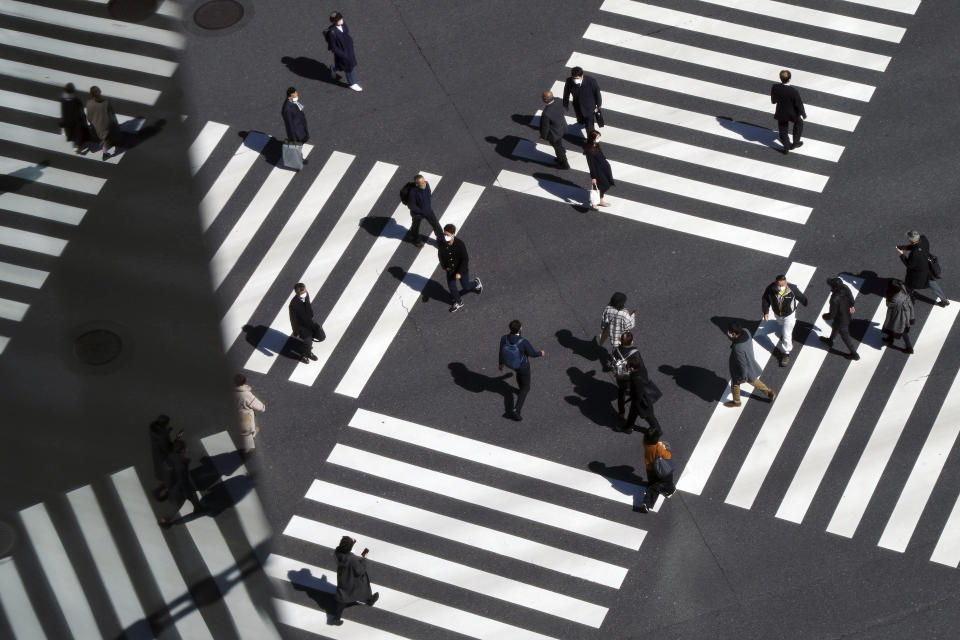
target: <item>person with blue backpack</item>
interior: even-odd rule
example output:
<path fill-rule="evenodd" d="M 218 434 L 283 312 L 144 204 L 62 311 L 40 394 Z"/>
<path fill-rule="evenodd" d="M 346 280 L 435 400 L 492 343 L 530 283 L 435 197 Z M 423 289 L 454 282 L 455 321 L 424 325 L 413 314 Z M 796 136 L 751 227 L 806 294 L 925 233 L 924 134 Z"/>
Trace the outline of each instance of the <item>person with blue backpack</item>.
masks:
<path fill-rule="evenodd" d="M 518 386 L 518 395 L 513 410 L 507 413 L 506 417 L 518 421 L 522 420 L 521 412 L 524 401 L 530 389 L 531 373 L 529 358 L 544 356 L 546 351 L 535 349 L 530 342 L 521 336 L 522 326 L 521 321 L 514 319 L 509 324 L 509 333 L 501 337 L 499 349 L 499 370 L 506 366 L 515 372 Z"/>

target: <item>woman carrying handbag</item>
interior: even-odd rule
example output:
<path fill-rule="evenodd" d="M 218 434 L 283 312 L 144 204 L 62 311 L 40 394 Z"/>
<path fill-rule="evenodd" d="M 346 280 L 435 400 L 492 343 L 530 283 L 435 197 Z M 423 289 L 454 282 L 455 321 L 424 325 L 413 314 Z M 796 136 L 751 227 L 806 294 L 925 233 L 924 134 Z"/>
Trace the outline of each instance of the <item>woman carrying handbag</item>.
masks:
<path fill-rule="evenodd" d="M 584 150 L 591 179 L 590 203 L 591 209 L 596 209 L 600 206 L 610 206 L 604 199 L 604 195 L 611 187 L 615 186 L 610 165 L 603 153 L 598 141 L 600 136 L 599 132 L 594 131 L 589 133 L 589 138 Z"/>

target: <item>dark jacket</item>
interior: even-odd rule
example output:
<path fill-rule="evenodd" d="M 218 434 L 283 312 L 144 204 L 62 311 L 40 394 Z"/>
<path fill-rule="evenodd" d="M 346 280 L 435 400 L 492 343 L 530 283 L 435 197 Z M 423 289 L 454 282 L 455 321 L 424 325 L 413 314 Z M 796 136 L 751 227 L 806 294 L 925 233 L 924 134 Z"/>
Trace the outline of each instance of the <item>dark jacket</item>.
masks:
<path fill-rule="evenodd" d="M 774 83 L 771 89 L 771 102 L 776 104 L 776 108 L 774 118 L 779 122 L 790 122 L 797 121 L 801 116 L 806 119 L 806 114 L 803 102 L 797 89 L 787 84 L 781 83 Z"/>
<path fill-rule="evenodd" d="M 536 350 L 529 341 L 517 334 L 510 333 L 501 337 L 500 344 L 498 351 L 499 356 L 499 366 L 504 364 L 502 358 L 503 346 L 508 342 L 513 345 L 517 345 L 521 355 L 521 363 L 520 370 L 529 369 L 529 357 L 540 357 L 540 351 Z"/>
<path fill-rule="evenodd" d="M 441 267 L 446 270 L 449 274 L 466 273 L 469 269 L 469 259 L 465 243 L 459 237 L 454 237 L 453 243 L 449 244 L 441 238 L 439 242 L 438 254 Z"/>
<path fill-rule="evenodd" d="M 367 600 L 372 597 L 372 590 L 367 572 L 365 559 L 350 552 L 335 551 L 335 556 L 337 563 L 337 587 L 335 596 L 336 600 L 342 603 L 349 603 Z"/>
<path fill-rule="evenodd" d="M 432 191 L 428 182 L 423 190 L 414 185 L 409 191 L 408 206 L 412 214 L 418 214 L 427 216 L 432 215 Z M 443 241 L 439 237 L 437 241 Z"/>
<path fill-rule="evenodd" d="M 767 315 L 772 307 L 774 314 L 779 317 L 789 316 L 794 312 L 799 304 L 807 306 L 808 300 L 801 290 L 794 284 L 787 282 L 787 290 L 782 299 L 778 300 L 778 289 L 776 281 L 768 286 L 765 290 L 762 297 L 762 314 Z"/>
<path fill-rule="evenodd" d="M 730 375 L 733 383 L 751 382 L 760 377 L 762 370 L 754 356 L 751 335 L 747 329 L 742 329 L 740 335 L 732 342 L 729 363 Z"/>
<path fill-rule="evenodd" d="M 575 110 L 580 119 L 583 115 L 592 113 L 598 108 L 602 106 L 602 96 L 596 79 L 585 74 L 582 79 L 582 83 L 578 86 L 570 76 L 565 83 L 563 97 L 563 105 L 565 110 L 569 108 L 570 100 L 572 96 Z"/>
<path fill-rule="evenodd" d="M 854 301 L 849 289 L 846 285 L 842 284 L 832 291 L 829 302 L 829 315 L 831 322 L 834 327 L 848 327 L 851 320 L 850 308 L 854 306 Z"/>
<path fill-rule="evenodd" d="M 345 23 L 342 26 L 342 31 L 335 26 L 332 26 L 325 32 L 329 50 L 334 54 L 335 69 L 347 72 L 351 71 L 356 67 L 357 63 L 352 36 L 350 36 L 349 29 Z"/>
<path fill-rule="evenodd" d="M 562 104 L 556 99 L 551 103 L 544 106 L 540 121 L 540 137 L 552 143 L 562 139 L 567 130 L 567 125 Z"/>
<path fill-rule="evenodd" d="M 158 428 L 150 425 L 150 434 L 151 450 L 154 469 L 154 477 L 161 483 L 166 484 L 169 474 L 166 462 L 168 457 L 172 451 L 172 441 L 170 437 L 170 430 L 165 426 Z"/>
<path fill-rule="evenodd" d="M 167 457 L 165 461 L 167 475 L 164 483 L 168 490 L 168 500 L 175 504 L 181 504 L 188 499 L 189 492 L 194 491 L 193 484 L 189 474 L 190 459 L 176 452 L 171 452 Z"/>
<path fill-rule="evenodd" d="M 612 170 L 599 144 L 593 150 L 587 149 L 583 152 L 587 161 L 590 177 L 597 180 L 597 186 L 600 192 L 605 193 L 615 184 L 612 174 Z"/>
<path fill-rule="evenodd" d="M 65 93 L 60 101 L 61 107 L 61 116 L 59 124 L 63 130 L 67 140 L 76 144 L 81 144 L 85 142 L 90 138 L 89 133 L 89 128 L 84 110 L 83 104 L 79 98 L 74 95 L 68 97 Z"/>
<path fill-rule="evenodd" d="M 306 118 L 302 109 L 295 103 L 288 99 L 284 101 L 281 114 L 286 131 L 286 139 L 296 142 L 306 142 L 309 138 Z"/>
<path fill-rule="evenodd" d="M 647 393 L 650 385 L 649 377 L 645 365 L 641 360 L 639 368 L 632 370 L 630 374 L 629 382 L 632 405 L 637 405 L 638 409 L 645 410 L 653 409 L 653 402 Z"/>
<path fill-rule="evenodd" d="M 912 244 L 899 247 L 905 252 L 899 257 L 906 267 L 906 273 L 903 280 L 905 285 L 911 289 L 923 289 L 928 287 L 930 278 L 929 259 L 929 240 L 922 234 L 917 245 Z"/>
<path fill-rule="evenodd" d="M 296 294 L 289 303 L 290 320 L 293 334 L 297 336 L 310 333 L 314 324 L 314 314 L 311 303 L 309 293 L 303 302 Z"/>

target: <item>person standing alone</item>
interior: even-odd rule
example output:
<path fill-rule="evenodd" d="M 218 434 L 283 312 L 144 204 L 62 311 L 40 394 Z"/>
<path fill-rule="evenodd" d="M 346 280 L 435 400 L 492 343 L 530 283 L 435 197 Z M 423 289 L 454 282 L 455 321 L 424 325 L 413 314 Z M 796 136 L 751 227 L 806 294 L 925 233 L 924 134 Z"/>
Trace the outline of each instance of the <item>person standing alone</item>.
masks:
<path fill-rule="evenodd" d="M 502 371 L 505 365 L 515 372 L 518 386 L 518 395 L 512 410 L 505 416 L 518 422 L 522 420 L 521 410 L 531 385 L 531 372 L 529 358 L 545 356 L 545 351 L 535 349 L 530 342 L 521 336 L 522 326 L 520 320 L 512 320 L 509 324 L 509 333 L 501 337 L 499 348 L 499 360 L 498 369 Z"/>
<path fill-rule="evenodd" d="M 315 361 L 319 358 L 312 352 L 312 342 L 320 341 L 323 333 L 319 324 L 314 321 L 314 313 L 308 292 L 303 283 L 297 283 L 294 287 L 294 295 L 289 304 L 289 311 L 293 337 L 301 341 L 300 360 L 306 364 L 311 360 Z"/>
<path fill-rule="evenodd" d="M 803 143 L 801 139 L 803 128 L 803 121 L 807 117 L 803 102 L 797 89 L 789 85 L 792 75 L 789 70 L 782 70 L 779 75 L 780 83 L 771 85 L 771 103 L 776 104 L 774 117 L 778 123 L 779 138 L 783 147 L 781 152 L 786 155 L 792 149 L 799 148 Z M 789 126 L 793 123 L 793 143 L 791 144 L 788 136 Z"/>
<path fill-rule="evenodd" d="M 788 283 L 785 275 L 781 274 L 776 276 L 776 280 L 766 288 L 762 297 L 762 304 L 763 320 L 767 322 L 771 308 L 782 332 L 778 347 L 781 352 L 780 366 L 785 367 L 789 365 L 792 348 L 792 335 L 796 320 L 795 312 L 799 304 L 807 306 L 808 300 L 801 290 L 794 284 Z"/>
<path fill-rule="evenodd" d="M 295 87 L 290 86 L 286 91 L 286 99 L 283 104 L 281 113 L 286 132 L 286 139 L 292 143 L 303 144 L 309 140 L 309 135 L 306 118 L 304 112 L 304 107 L 299 100 L 299 94 Z"/>
<path fill-rule="evenodd" d="M 114 144 L 113 140 L 116 136 L 117 122 L 116 116 L 111 102 L 102 96 L 100 88 L 94 85 L 90 89 L 90 98 L 86 105 L 87 116 L 100 143 L 103 161 L 109 160 L 108 149 Z"/>
<path fill-rule="evenodd" d="M 472 291 L 482 293 L 483 286 L 479 278 L 470 281 L 469 266 L 469 258 L 465 243 L 456 236 L 456 227 L 452 224 L 446 224 L 443 229 L 444 234 L 439 243 L 438 252 L 440 266 L 445 270 L 447 283 L 453 302 L 448 311 L 452 313 L 463 307 L 462 294 Z"/>
<path fill-rule="evenodd" d="M 245 456 L 253 453 L 255 446 L 255 437 L 260 432 L 255 422 L 255 412 L 265 412 L 266 406 L 253 393 L 251 387 L 247 383 L 245 375 L 239 373 L 234 376 L 236 402 L 239 415 L 241 443 L 241 450 Z"/>
<path fill-rule="evenodd" d="M 330 16 L 331 25 L 325 32 L 328 48 L 334 55 L 334 63 L 333 68 L 335 76 L 337 71 L 343 71 L 349 88 L 358 92 L 363 90 L 357 82 L 354 70 L 357 64 L 353 39 L 347 26 L 344 22 L 344 16 L 338 11 L 334 11 Z"/>

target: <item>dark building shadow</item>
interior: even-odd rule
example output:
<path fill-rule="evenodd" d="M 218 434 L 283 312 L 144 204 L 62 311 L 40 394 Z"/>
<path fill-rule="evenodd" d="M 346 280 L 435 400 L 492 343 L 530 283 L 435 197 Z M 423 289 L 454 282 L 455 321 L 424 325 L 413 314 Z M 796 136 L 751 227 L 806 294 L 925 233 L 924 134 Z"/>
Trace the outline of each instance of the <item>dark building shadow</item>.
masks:
<path fill-rule="evenodd" d="M 493 392 L 503 396 L 504 413 L 512 412 L 513 404 L 514 388 L 505 381 L 513 375 L 510 371 L 498 376 L 490 376 L 469 370 L 464 363 L 456 362 L 450 362 L 448 366 L 455 384 L 460 387 L 473 393 Z"/>
<path fill-rule="evenodd" d="M 571 350 L 575 356 L 576 355 L 590 361 L 600 361 L 605 352 L 601 346 L 597 344 L 596 337 L 587 340 L 575 337 L 570 330 L 560 330 L 555 333 L 557 340 L 561 347 Z"/>
<path fill-rule="evenodd" d="M 331 71 L 329 65 L 309 57 L 301 56 L 295 57 L 287 56 L 283 56 L 280 61 L 293 73 L 307 79 L 319 81 L 341 86 L 344 86 Z"/>
<path fill-rule="evenodd" d="M 727 384 L 727 380 L 719 376 L 714 372 L 705 368 L 691 365 L 682 365 L 678 367 L 667 365 L 661 365 L 658 370 L 662 373 L 671 376 L 679 387 L 695 395 L 705 402 L 713 403 L 721 396 Z"/>
<path fill-rule="evenodd" d="M 772 130 L 761 126 L 746 122 L 740 121 L 724 116 L 717 116 L 716 119 L 719 124 L 725 128 L 741 136 L 744 140 L 761 143 L 778 151 L 782 149 L 779 143 L 778 131 Z"/>
<path fill-rule="evenodd" d="M 573 385 L 573 391 L 576 395 L 567 396 L 563 399 L 570 404 L 579 408 L 583 416 L 598 425 L 615 431 L 619 425 L 615 405 L 617 397 L 617 388 L 613 382 L 602 373 L 599 378 L 596 371 L 585 372 L 575 367 L 570 367 L 566 371 Z"/>
<path fill-rule="evenodd" d="M 634 509 L 638 509 L 645 499 L 647 479 L 645 467 L 641 466 L 641 475 L 637 475 L 634 467 L 627 465 L 609 466 L 599 461 L 593 461 L 588 464 L 589 471 L 600 475 L 609 482 L 614 489 L 625 495 L 632 497 Z"/>
<path fill-rule="evenodd" d="M 444 288 L 441 284 L 431 279 L 426 278 L 418 274 L 410 274 L 401 267 L 397 266 L 391 266 L 387 271 L 399 281 L 403 281 L 409 279 L 409 287 L 421 289 L 421 300 L 425 303 L 432 299 L 448 302 L 450 301 L 450 295 L 448 290 Z"/>

